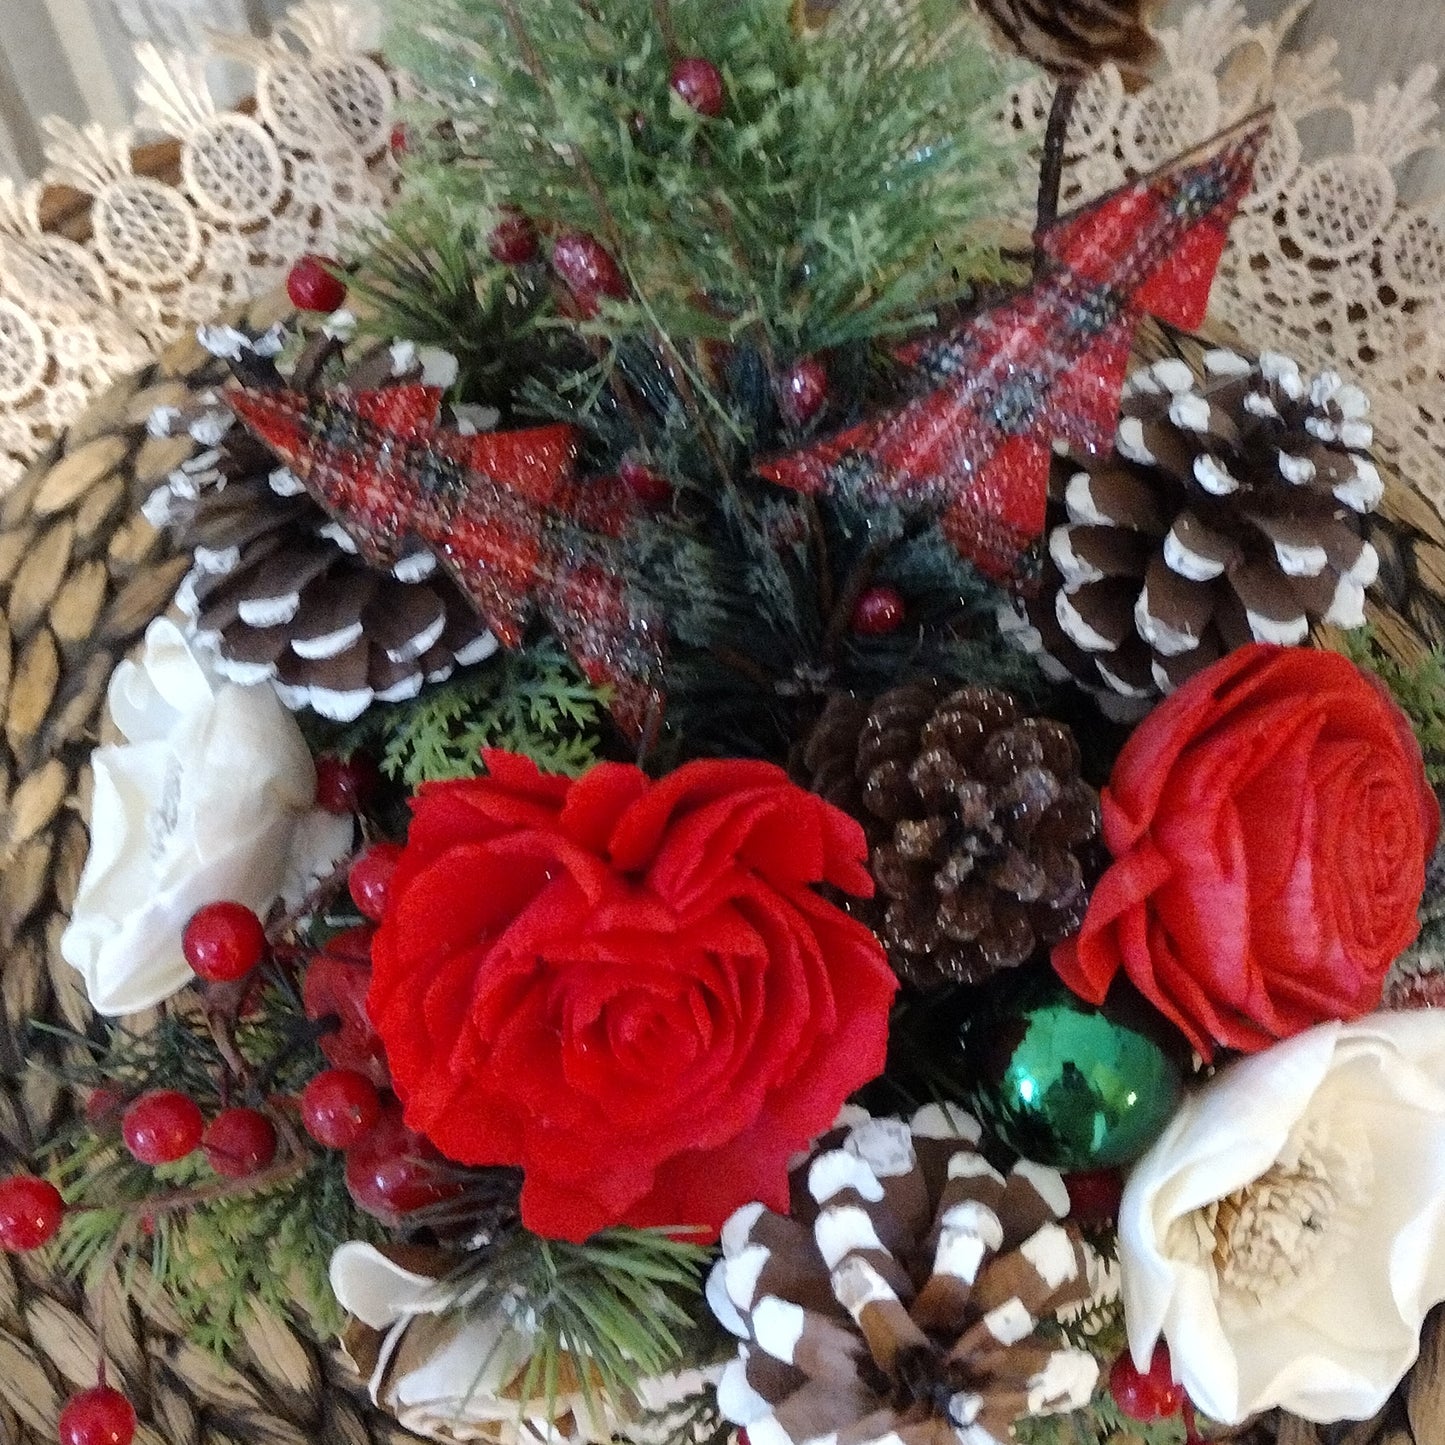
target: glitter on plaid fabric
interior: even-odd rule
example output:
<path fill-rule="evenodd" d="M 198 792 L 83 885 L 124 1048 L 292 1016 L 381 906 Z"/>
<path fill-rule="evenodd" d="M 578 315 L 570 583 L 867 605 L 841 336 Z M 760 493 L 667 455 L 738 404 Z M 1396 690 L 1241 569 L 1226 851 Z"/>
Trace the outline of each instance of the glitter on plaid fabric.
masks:
<path fill-rule="evenodd" d="M 989 574 L 1003 579 L 1025 571 L 1025 555 L 1043 532 L 1052 443 L 1059 441 L 1090 455 L 1111 447 L 1135 328 L 1146 314 L 1189 330 L 1201 325 L 1232 218 L 1251 185 L 1254 163 L 1270 128 L 1269 115 L 1259 115 L 1154 173 L 1056 222 L 1037 237 L 1042 263 L 1032 285 L 947 336 L 910 346 L 901 354 L 934 389 L 901 407 L 759 468 L 766 479 L 809 493 L 841 488 L 938 514 L 945 533 L 960 553 Z"/>
<path fill-rule="evenodd" d="M 633 497 L 616 478 L 582 480 L 576 476 L 577 436 L 567 425 L 467 436 L 438 427 L 442 390 L 417 384 L 370 392 L 337 391 L 310 398 L 280 391 L 238 390 L 225 397 L 239 419 L 283 460 L 354 540 L 363 559 L 375 566 L 390 566 L 405 539 L 416 536 L 434 552 L 505 646 L 518 647 L 533 617 L 540 613 L 592 684 L 611 689 L 610 708 L 620 729 L 636 739 L 662 707 L 657 684 L 662 636 L 660 625 L 634 605 L 611 551 L 635 512 Z"/>

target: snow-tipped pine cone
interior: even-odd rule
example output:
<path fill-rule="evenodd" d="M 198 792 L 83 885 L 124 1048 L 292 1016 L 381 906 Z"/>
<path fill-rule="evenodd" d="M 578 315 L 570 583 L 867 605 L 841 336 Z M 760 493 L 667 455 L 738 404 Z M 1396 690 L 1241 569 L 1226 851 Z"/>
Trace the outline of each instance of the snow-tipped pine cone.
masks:
<path fill-rule="evenodd" d="M 150 421 L 154 436 L 188 433 L 206 447 L 173 472 L 146 503 L 147 515 L 193 553 L 195 563 L 175 598 L 193 634 L 215 652 L 217 672 L 238 684 L 272 680 L 282 700 L 295 710 L 310 708 L 335 721 L 352 721 L 374 702 L 400 701 L 497 651 L 497 642 L 459 588 L 439 570 L 435 556 L 417 544 L 383 572 L 356 557 L 354 544 L 267 449 L 239 425 L 216 392 L 198 394 L 186 407 L 163 407 Z M 340 341 L 321 333 L 303 347 L 289 381 L 303 390 L 319 382 L 323 374 L 361 390 L 418 380 L 424 372 L 415 347 L 357 347 L 350 357 Z M 267 366 L 280 343 L 279 336 L 252 337 L 218 327 L 207 337 L 211 346 L 244 365 Z"/>
<path fill-rule="evenodd" d="M 707 1297 L 720 1321 L 743 1341 L 719 1382 L 718 1402 L 725 1417 L 765 1445 L 799 1445 L 817 1439 L 937 1445 L 1010 1441 L 1017 1419 L 1078 1409 L 1090 1399 L 1099 1370 L 1092 1355 L 1042 1338 L 1037 1324 L 1089 1294 L 1085 1250 L 1076 1235 L 1058 1222 L 1069 1210 L 1068 1192 L 1056 1171 L 1023 1162 L 1002 1176 L 977 1152 L 978 1124 L 962 1111 L 933 1104 L 909 1122 L 862 1115 L 826 1135 L 793 1174 L 793 1207 L 785 1217 L 754 1203 L 738 1211 L 722 1228 L 722 1257 L 709 1279 Z"/>
<path fill-rule="evenodd" d="M 1254 362 L 1220 349 L 1203 357 L 1203 379 L 1185 361 L 1168 358 L 1134 374 L 1126 388 L 1115 453 L 1097 461 L 1056 466 L 1048 560 L 1042 590 L 1027 603 L 1023 642 L 1100 694 L 1117 716 L 1134 716 L 1225 653 L 1252 640 L 1299 644 L 1319 621 L 1348 628 L 1362 625 L 1365 589 L 1377 579 L 1379 556 L 1362 535 L 1360 517 L 1377 506 L 1384 484 L 1368 453 L 1372 438 L 1366 394 L 1331 372 L 1308 378 L 1289 357 L 1268 353 Z"/>

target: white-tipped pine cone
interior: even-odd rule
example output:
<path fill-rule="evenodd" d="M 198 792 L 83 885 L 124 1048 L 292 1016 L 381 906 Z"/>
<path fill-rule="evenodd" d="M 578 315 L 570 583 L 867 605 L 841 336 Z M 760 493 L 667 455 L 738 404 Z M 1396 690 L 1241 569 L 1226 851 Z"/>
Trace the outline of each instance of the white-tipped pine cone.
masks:
<path fill-rule="evenodd" d="M 1202 360 L 1203 378 L 1185 361 L 1170 358 L 1134 374 L 1126 387 L 1115 453 L 1105 460 L 1058 468 L 1054 506 L 1068 518 L 1051 530 L 1043 589 L 1027 603 L 1023 642 L 1102 695 L 1122 715 L 1138 712 L 1232 649 L 1252 640 L 1298 644 L 1319 621 L 1349 628 L 1364 624 L 1364 592 L 1377 578 L 1380 558 L 1361 534 L 1360 517 L 1378 505 L 1384 484 L 1368 453 L 1372 440 L 1368 398 L 1333 372 L 1307 378 L 1289 357 L 1268 353 L 1253 362 L 1227 351 L 1209 351 Z"/>
<path fill-rule="evenodd" d="M 727 1420 L 746 1428 L 752 1445 L 799 1445 L 824 1438 L 842 1445 L 1003 1445 L 1021 1417 L 1079 1409 L 1091 1397 L 1099 1371 L 1093 1355 L 1042 1339 L 1037 1324 L 1089 1293 L 1084 1246 L 1060 1221 L 1069 1208 L 1067 1190 L 1056 1171 L 1023 1162 L 1001 1176 L 976 1149 L 980 1126 L 966 1113 L 934 1105 L 907 1122 L 854 1112 L 854 1121 L 827 1134 L 793 1174 L 793 1208 L 787 1218 L 754 1203 L 738 1211 L 722 1229 L 722 1257 L 708 1281 L 708 1299 L 721 1322 L 742 1341 L 719 1386 L 719 1405 Z"/>
<path fill-rule="evenodd" d="M 193 636 L 214 653 L 217 673 L 240 684 L 271 680 L 284 704 L 298 711 L 309 708 L 335 721 L 352 721 L 374 702 L 400 701 L 497 651 L 497 642 L 462 592 L 439 569 L 434 555 L 416 543 L 383 572 L 355 556 L 355 545 L 268 450 L 237 423 L 217 393 L 201 393 L 182 407 L 163 407 L 150 420 L 157 438 L 187 431 L 206 447 L 169 476 L 145 505 L 151 522 L 168 527 L 193 554 L 194 564 L 175 598 Z M 343 380 L 360 391 L 423 378 L 415 347 L 402 343 L 346 358 Z M 293 383 L 305 386 L 318 377 L 324 364 L 342 369 L 341 344 L 323 335 L 312 339 L 301 355 Z M 250 338 L 229 330 L 208 337 L 209 345 L 233 359 L 248 352 L 268 361 L 280 338 Z"/>

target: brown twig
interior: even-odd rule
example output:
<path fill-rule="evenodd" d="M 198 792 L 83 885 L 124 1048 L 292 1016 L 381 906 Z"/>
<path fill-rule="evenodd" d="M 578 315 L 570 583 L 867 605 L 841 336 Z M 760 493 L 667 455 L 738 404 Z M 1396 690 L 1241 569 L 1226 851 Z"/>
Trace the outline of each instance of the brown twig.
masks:
<path fill-rule="evenodd" d="M 1054 94 L 1044 140 L 1038 199 L 1035 237 L 1036 249 L 1044 233 L 1058 218 L 1069 125 L 1080 87 L 1079 79 L 1067 77 L 1060 80 Z M 1036 250 L 1036 266 L 1042 263 L 1042 254 Z"/>
<path fill-rule="evenodd" d="M 831 664 L 835 659 L 859 598 L 863 592 L 871 583 L 883 556 L 884 546 L 880 543 L 873 543 L 865 551 L 851 572 L 831 611 L 825 631 L 823 646 L 823 658 Z"/>

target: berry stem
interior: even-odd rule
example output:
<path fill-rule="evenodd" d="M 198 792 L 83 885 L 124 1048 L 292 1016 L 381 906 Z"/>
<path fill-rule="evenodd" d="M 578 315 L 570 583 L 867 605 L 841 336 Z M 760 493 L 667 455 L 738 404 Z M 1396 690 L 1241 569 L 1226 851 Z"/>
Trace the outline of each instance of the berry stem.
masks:
<path fill-rule="evenodd" d="M 276 1052 L 256 1074 L 252 1082 L 252 1090 L 263 1099 L 267 1096 L 279 1070 L 302 1049 L 333 1033 L 339 1032 L 342 1027 L 341 1017 L 335 1013 L 329 1013 L 314 1020 L 298 1019 L 289 1025 Z"/>
<path fill-rule="evenodd" d="M 652 0 L 653 13 L 670 65 L 676 62 L 681 56 L 670 6 L 670 0 Z"/>
<path fill-rule="evenodd" d="M 266 929 L 267 940 L 274 950 L 277 944 L 288 941 L 302 920 L 311 915 L 323 911 L 326 906 L 345 892 L 350 867 L 360 849 L 341 859 L 330 873 L 317 881 L 306 895 L 289 911 L 271 920 Z"/>

